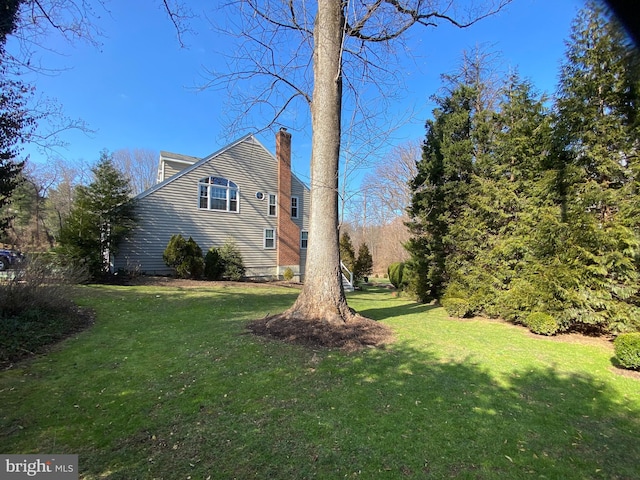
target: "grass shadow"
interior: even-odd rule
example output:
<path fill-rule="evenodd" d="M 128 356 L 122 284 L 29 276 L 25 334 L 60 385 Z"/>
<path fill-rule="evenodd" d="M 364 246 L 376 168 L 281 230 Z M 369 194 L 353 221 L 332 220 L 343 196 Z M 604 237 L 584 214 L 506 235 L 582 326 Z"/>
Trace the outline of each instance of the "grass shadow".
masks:
<path fill-rule="evenodd" d="M 288 305 L 296 294 L 238 290 L 186 291 L 103 288 L 88 291 L 84 301 L 94 304 L 99 315 L 95 328 L 50 357 L 0 375 L 0 437 L 6 453 L 78 453 L 82 479 L 177 478 L 372 478 L 428 478 L 499 479 L 505 478 L 636 479 L 640 456 L 640 405 L 636 397 L 625 397 L 615 382 L 542 364 L 517 366 L 503 372 L 479 361 L 471 350 L 467 358 L 453 360 L 403 339 L 384 349 L 369 349 L 352 355 L 332 350 L 313 350 L 241 334 L 247 319 Z M 433 306 L 371 300 L 371 307 L 360 312 L 377 319 L 419 314 L 427 317 Z M 465 340 L 457 337 L 449 340 L 457 345 Z M 370 300 L 359 296 L 360 306 Z"/>

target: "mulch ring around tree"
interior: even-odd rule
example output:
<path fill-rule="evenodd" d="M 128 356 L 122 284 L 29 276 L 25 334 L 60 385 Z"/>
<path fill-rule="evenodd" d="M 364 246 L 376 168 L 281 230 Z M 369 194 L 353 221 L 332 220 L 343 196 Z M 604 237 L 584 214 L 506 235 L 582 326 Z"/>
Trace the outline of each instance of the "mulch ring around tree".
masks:
<path fill-rule="evenodd" d="M 373 347 L 382 347 L 394 341 L 394 335 L 390 328 L 378 322 L 359 316 L 350 321 L 342 323 L 330 323 L 322 320 L 302 319 L 292 319 L 279 315 L 251 321 L 246 327 L 253 334 L 283 341 L 289 343 L 313 347 L 335 348 L 350 352 Z"/>

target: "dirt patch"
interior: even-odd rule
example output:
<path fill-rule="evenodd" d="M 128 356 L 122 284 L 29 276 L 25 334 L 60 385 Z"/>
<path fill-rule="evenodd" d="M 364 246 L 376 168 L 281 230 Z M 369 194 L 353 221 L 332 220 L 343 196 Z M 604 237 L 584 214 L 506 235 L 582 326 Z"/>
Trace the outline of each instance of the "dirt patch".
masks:
<path fill-rule="evenodd" d="M 535 334 L 522 324 L 515 324 L 506 320 L 498 318 L 479 317 L 465 318 L 449 317 L 450 321 L 467 322 L 471 322 L 476 321 L 486 323 L 499 323 L 511 328 L 521 330 L 529 337 L 534 338 L 558 342 L 597 346 L 607 348 L 613 351 L 613 341 L 614 337 L 610 335 L 603 335 L 599 336 L 591 335 L 575 332 L 560 333 L 551 336 Z"/>
<path fill-rule="evenodd" d="M 640 381 L 640 371 L 629 370 L 621 367 L 616 366 L 612 366 L 611 369 L 612 372 L 621 376 L 634 379 L 638 381 Z"/>
<path fill-rule="evenodd" d="M 250 322 L 246 327 L 254 334 L 295 344 L 303 345 L 315 348 L 319 347 L 340 349 L 346 351 L 355 351 L 370 347 L 381 347 L 392 342 L 394 338 L 392 331 L 386 326 L 378 322 L 359 316 L 349 322 L 334 324 L 320 320 L 300 319 L 292 319 L 281 316 L 272 316 Z"/>

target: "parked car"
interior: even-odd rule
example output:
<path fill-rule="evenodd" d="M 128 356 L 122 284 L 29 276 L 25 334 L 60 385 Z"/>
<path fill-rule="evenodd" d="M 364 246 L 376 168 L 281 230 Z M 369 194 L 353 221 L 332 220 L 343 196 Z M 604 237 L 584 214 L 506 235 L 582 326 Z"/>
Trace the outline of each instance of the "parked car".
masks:
<path fill-rule="evenodd" d="M 23 254 L 17 251 L 9 249 L 0 248 L 0 271 L 3 271 L 20 263 L 23 259 Z"/>

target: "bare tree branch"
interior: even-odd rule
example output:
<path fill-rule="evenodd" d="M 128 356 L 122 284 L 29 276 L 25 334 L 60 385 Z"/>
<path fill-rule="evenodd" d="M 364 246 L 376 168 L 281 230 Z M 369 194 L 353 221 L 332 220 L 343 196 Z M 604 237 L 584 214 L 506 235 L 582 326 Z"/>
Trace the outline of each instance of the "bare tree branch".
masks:
<path fill-rule="evenodd" d="M 194 15 L 190 9 L 183 2 L 176 0 L 162 0 L 162 5 L 172 24 L 176 33 L 178 42 L 183 49 L 186 46 L 183 39 L 185 35 L 191 31 L 189 27 L 189 20 L 193 19 Z"/>

